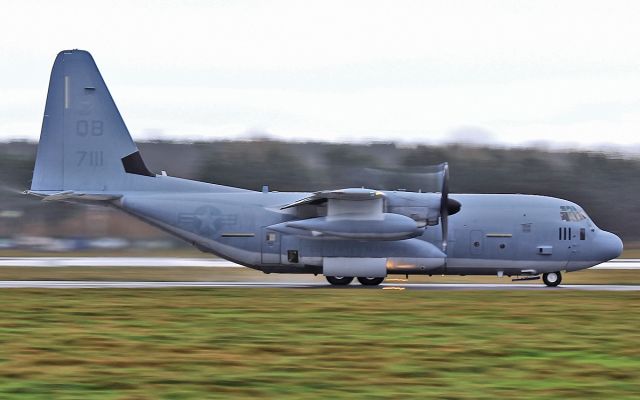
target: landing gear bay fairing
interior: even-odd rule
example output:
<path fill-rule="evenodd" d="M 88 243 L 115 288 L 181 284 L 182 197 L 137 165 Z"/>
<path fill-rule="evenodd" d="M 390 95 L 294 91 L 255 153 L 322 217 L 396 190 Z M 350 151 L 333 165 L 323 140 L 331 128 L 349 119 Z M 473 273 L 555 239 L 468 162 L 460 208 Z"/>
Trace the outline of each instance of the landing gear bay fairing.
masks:
<path fill-rule="evenodd" d="M 578 205 L 566 200 L 542 196 L 491 194 L 448 194 L 448 165 L 437 166 L 438 189 L 423 193 L 355 188 L 319 191 L 314 193 L 255 191 L 184 179 L 153 173 L 147 168 L 136 145 L 132 139 L 91 55 L 87 51 L 69 50 L 58 54 L 52 70 L 30 194 L 42 197 L 44 201 L 61 201 L 114 207 L 187 241 L 201 250 L 266 273 L 324 274 L 331 285 L 347 285 L 355 278 L 363 285 L 378 285 L 390 274 L 413 275 L 449 274 L 510 276 L 519 279 L 537 279 L 541 275 L 546 286 L 557 286 L 561 281 L 561 271 L 569 272 L 587 268 L 620 256 L 623 242 L 615 235 L 599 229 Z"/>

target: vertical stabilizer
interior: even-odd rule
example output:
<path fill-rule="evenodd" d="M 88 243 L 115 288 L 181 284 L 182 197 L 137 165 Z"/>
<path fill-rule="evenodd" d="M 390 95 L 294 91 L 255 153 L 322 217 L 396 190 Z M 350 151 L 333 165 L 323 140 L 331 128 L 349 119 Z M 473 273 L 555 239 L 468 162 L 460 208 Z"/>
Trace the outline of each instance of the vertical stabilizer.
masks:
<path fill-rule="evenodd" d="M 52 70 L 31 189 L 37 191 L 85 190 L 96 191 L 119 189 L 127 186 L 128 175 L 132 175 L 153 177 L 146 167 L 137 149 L 91 55 L 87 51 L 77 50 L 69 50 L 58 53 Z"/>

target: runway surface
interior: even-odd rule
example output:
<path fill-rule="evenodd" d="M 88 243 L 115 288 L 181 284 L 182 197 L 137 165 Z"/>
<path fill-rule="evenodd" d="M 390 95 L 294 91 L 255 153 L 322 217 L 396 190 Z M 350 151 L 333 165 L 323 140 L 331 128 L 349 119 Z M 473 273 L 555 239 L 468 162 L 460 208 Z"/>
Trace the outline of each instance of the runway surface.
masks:
<path fill-rule="evenodd" d="M 91 267 L 201 267 L 224 268 L 234 268 L 243 266 L 222 259 L 210 258 L 184 258 L 162 257 L 0 257 L 0 267 Z"/>
<path fill-rule="evenodd" d="M 236 268 L 242 266 L 222 259 L 210 258 L 183 258 L 161 257 L 0 257 L 0 267 L 78 267 L 197 267 L 226 268 Z M 594 269 L 618 269 L 622 270 L 633 269 L 640 269 L 640 259 L 615 259 L 591 268 Z"/>
<path fill-rule="evenodd" d="M 390 283 L 381 285 L 377 287 L 365 287 L 355 284 L 344 287 L 334 287 L 325 283 L 310 282 L 306 283 L 268 282 L 223 282 L 219 281 L 205 282 L 188 281 L 182 282 L 147 282 L 143 281 L 127 282 L 105 281 L 0 281 L 0 288 L 49 288 L 66 289 L 73 288 L 84 289 L 96 288 L 100 289 L 113 288 L 148 289 L 171 288 L 283 288 L 314 289 L 331 288 L 335 290 L 355 289 L 366 290 L 488 290 L 513 290 L 517 291 L 550 290 L 611 291 L 640 291 L 640 285 L 564 285 L 554 288 L 549 288 L 542 284 L 404 284 Z"/>

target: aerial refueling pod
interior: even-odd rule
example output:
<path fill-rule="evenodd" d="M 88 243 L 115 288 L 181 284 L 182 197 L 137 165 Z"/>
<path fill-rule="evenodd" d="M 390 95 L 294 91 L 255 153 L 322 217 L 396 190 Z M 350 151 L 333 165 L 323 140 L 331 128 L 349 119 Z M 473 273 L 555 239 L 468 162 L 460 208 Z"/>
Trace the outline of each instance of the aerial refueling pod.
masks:
<path fill-rule="evenodd" d="M 310 231 L 315 235 L 326 235 L 350 239 L 367 240 L 399 240 L 411 238 L 419 236 L 424 232 L 424 228 L 419 228 L 416 221 L 406 216 L 389 213 L 383 213 L 381 219 L 371 220 L 345 219 L 337 219 L 329 217 L 319 217 L 289 222 L 284 225 L 290 228 L 300 229 Z"/>

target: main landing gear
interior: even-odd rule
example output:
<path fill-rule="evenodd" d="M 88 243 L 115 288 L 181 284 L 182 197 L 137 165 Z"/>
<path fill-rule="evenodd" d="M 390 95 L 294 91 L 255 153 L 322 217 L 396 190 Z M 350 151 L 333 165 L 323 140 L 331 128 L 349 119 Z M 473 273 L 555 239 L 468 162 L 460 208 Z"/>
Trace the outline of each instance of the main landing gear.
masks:
<path fill-rule="evenodd" d="M 332 285 L 341 286 L 345 286 L 350 284 L 354 278 L 352 277 L 344 277 L 326 276 L 327 281 Z"/>
<path fill-rule="evenodd" d="M 384 281 L 385 277 L 358 277 L 357 279 L 360 283 L 361 284 L 365 286 L 376 286 L 380 284 Z"/>
<path fill-rule="evenodd" d="M 354 277 L 346 277 L 326 276 L 327 281 L 332 285 L 339 286 L 344 286 L 349 284 L 353 281 Z M 385 277 L 358 277 L 357 279 L 360 283 L 365 286 L 376 286 L 380 284 L 384 281 Z"/>
<path fill-rule="evenodd" d="M 549 287 L 554 287 L 558 286 L 561 282 L 562 281 L 562 277 L 561 273 L 559 271 L 555 272 L 544 273 L 542 279 L 543 277 L 543 282 Z"/>

